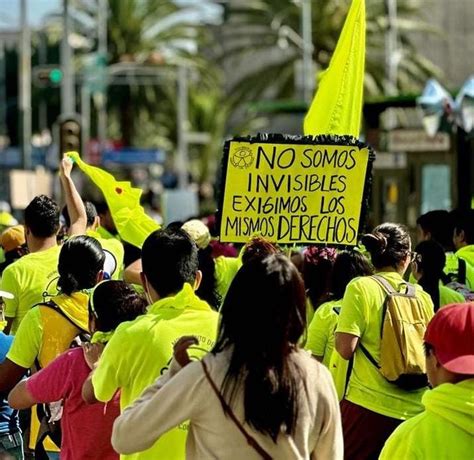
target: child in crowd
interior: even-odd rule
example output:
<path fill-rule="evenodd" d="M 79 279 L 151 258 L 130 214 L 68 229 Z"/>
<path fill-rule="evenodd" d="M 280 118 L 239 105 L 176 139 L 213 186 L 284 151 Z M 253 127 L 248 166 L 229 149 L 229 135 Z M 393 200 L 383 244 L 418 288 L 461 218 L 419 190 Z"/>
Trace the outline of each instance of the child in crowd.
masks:
<path fill-rule="evenodd" d="M 474 438 L 474 405 L 473 401 L 474 389 L 474 303 L 451 305 L 438 311 L 428 326 L 425 337 L 426 366 L 429 380 L 433 389 L 428 391 L 423 395 L 422 402 L 425 408 L 423 412 L 400 425 L 388 439 L 381 454 L 380 460 L 405 459 L 469 459 L 473 458 Z"/>
<path fill-rule="evenodd" d="M 92 334 L 92 344 L 86 344 L 84 350 L 80 347 L 71 349 L 62 354 L 46 367 L 26 380 L 21 381 L 9 394 L 9 404 L 16 409 L 25 409 L 40 403 L 50 403 L 62 400 L 63 410 L 61 421 L 62 440 L 61 445 L 61 460 L 81 460 L 89 458 L 95 458 L 103 460 L 116 460 L 120 457 L 112 448 L 110 442 L 113 422 L 120 412 L 118 394 L 109 404 L 99 403 L 89 405 L 84 402 L 81 395 L 82 387 L 98 357 L 101 343 L 102 348 L 120 323 L 132 320 L 145 312 L 146 301 L 136 293 L 133 288 L 122 281 L 103 281 L 95 288 L 89 302 L 89 327 Z"/>

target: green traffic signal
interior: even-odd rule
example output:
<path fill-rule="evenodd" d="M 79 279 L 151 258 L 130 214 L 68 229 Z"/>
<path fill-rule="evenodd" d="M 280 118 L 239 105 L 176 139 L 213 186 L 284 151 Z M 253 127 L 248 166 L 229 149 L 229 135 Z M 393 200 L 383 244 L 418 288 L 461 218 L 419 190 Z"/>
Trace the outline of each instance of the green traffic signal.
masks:
<path fill-rule="evenodd" d="M 63 77 L 63 73 L 62 73 L 61 69 L 57 68 L 53 69 L 52 69 L 49 74 L 49 78 L 52 83 L 56 84 L 60 83 Z"/>

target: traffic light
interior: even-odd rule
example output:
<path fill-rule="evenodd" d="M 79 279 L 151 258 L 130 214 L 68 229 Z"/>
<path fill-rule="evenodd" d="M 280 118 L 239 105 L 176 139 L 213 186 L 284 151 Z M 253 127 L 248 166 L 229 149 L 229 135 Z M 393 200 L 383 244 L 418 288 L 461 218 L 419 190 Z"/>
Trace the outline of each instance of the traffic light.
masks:
<path fill-rule="evenodd" d="M 76 119 L 72 118 L 68 118 L 59 122 L 59 153 L 60 159 L 67 151 L 75 151 L 81 153 L 81 123 Z"/>
<path fill-rule="evenodd" d="M 38 87 L 44 87 L 59 86 L 62 80 L 63 76 L 62 70 L 56 66 L 47 66 L 38 66 L 33 69 L 33 79 L 35 83 Z"/>

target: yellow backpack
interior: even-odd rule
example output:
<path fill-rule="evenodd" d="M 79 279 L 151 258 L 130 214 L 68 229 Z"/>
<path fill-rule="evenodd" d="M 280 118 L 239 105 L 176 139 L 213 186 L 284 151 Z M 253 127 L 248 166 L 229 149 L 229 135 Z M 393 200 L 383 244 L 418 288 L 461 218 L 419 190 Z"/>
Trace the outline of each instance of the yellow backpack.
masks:
<path fill-rule="evenodd" d="M 382 288 L 386 293 L 383 309 L 382 319 L 380 355 L 380 364 L 375 360 L 360 342 L 359 346 L 371 363 L 375 365 L 386 380 L 405 390 L 412 390 L 424 387 L 428 384 L 426 373 L 423 340 L 426 328 L 432 316 L 428 314 L 422 303 L 415 295 L 415 286 L 406 282 L 406 292 L 397 292 L 386 279 L 380 276 L 371 276 Z"/>
<path fill-rule="evenodd" d="M 78 345 L 80 341 L 84 340 L 88 333 L 80 323 L 66 313 L 61 307 L 52 300 L 35 305 L 40 309 L 43 331 L 43 342 L 35 363 L 36 372 L 45 367 L 63 352 Z M 47 458 L 45 451 L 58 452 L 61 441 L 61 433 L 59 420 L 62 410 L 62 403 L 52 403 L 50 404 L 39 404 L 33 407 L 30 428 L 29 448 L 35 450 L 36 458 Z M 52 422 L 53 414 L 56 410 L 58 419 Z"/>

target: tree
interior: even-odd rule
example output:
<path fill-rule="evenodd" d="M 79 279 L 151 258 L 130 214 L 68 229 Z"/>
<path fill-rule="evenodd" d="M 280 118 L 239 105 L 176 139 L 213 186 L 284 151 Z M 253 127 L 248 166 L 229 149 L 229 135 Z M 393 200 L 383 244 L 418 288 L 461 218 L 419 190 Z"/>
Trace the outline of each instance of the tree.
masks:
<path fill-rule="evenodd" d="M 232 84 L 231 91 L 239 92 L 251 99 L 262 96 L 271 87 L 273 97 L 292 97 L 294 92 L 294 70 L 296 61 L 301 58 L 301 43 L 297 43 L 300 26 L 301 8 L 292 0 L 243 0 L 235 3 L 230 2 L 226 7 L 227 23 L 221 32 L 221 45 L 215 48 L 216 57 L 226 66 L 252 67 Z M 417 52 L 410 39 L 410 33 L 416 31 L 434 32 L 433 28 L 420 20 L 420 7 L 414 0 L 398 0 L 398 18 L 397 25 L 402 53 L 398 71 L 398 89 L 402 91 L 418 91 L 429 76 L 440 72 L 432 63 Z M 382 94 L 386 83 L 384 66 L 385 48 L 384 36 L 388 26 L 388 21 L 383 0 L 367 0 L 367 42 L 365 83 L 366 95 L 371 96 Z M 318 0 L 314 5 L 312 12 L 314 59 L 319 68 L 327 68 L 348 11 L 351 0 Z M 262 65 L 254 65 L 256 61 Z"/>
<path fill-rule="evenodd" d="M 144 71 L 153 77 L 153 68 L 158 69 L 154 77 L 165 67 L 168 69 L 173 66 L 184 63 L 195 67 L 204 66 L 203 59 L 195 55 L 189 50 L 190 44 L 204 42 L 208 34 L 205 26 L 192 21 L 185 13 L 187 9 L 179 6 L 172 0 L 108 0 L 108 49 L 107 64 L 121 80 L 118 86 L 113 79 L 108 87 L 108 108 L 112 120 L 118 120 L 118 131 L 125 145 L 133 145 L 137 130 L 137 121 L 157 112 L 163 98 L 162 86 L 169 83 L 156 77 L 156 85 L 149 81 L 144 86 L 135 75 L 142 75 Z M 95 25 L 97 16 L 97 3 L 89 0 L 76 0 L 78 10 Z"/>

